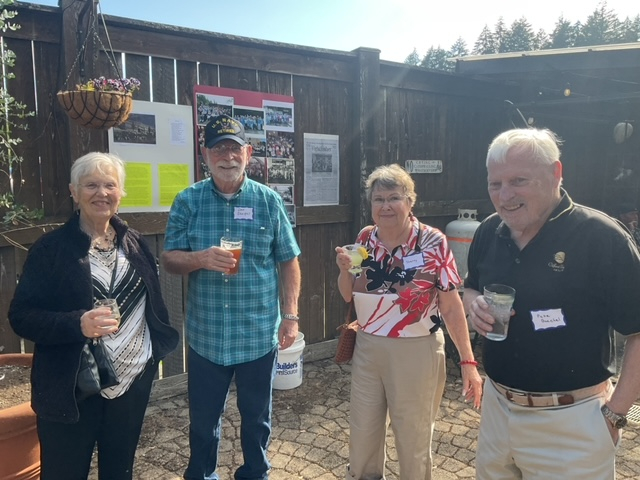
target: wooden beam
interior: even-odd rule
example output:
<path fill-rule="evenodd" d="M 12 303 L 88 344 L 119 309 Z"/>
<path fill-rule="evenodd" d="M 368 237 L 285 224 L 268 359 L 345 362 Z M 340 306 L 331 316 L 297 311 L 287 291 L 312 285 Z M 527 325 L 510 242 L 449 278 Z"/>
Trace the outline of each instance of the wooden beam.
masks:
<path fill-rule="evenodd" d="M 66 89 L 73 89 L 76 83 L 83 83 L 92 78 L 97 77 L 96 72 L 97 55 L 96 50 L 96 43 L 90 38 L 97 27 L 97 20 L 96 3 L 92 0 L 60 0 L 60 5 L 62 12 L 62 54 L 61 69 L 68 81 Z M 69 125 L 68 141 L 70 157 L 74 160 L 89 152 L 104 149 L 106 132 L 91 130 L 72 121 L 65 115 L 65 118 Z M 57 105 L 58 109 L 62 110 L 61 106 Z"/>

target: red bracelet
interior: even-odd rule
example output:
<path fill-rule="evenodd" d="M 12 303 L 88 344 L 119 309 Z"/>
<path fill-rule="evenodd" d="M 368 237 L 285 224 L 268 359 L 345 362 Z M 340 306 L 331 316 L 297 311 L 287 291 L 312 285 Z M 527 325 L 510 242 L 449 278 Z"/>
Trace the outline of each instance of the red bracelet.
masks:
<path fill-rule="evenodd" d="M 474 360 L 463 360 L 459 362 L 459 366 L 468 365 L 478 366 L 478 362 Z"/>

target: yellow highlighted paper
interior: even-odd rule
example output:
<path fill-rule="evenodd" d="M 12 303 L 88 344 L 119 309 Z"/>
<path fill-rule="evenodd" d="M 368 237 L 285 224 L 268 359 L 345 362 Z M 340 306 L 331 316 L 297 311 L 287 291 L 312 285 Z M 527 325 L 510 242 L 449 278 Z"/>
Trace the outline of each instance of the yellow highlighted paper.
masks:
<path fill-rule="evenodd" d="M 126 162 L 125 167 L 126 173 L 125 188 L 127 195 L 121 199 L 121 206 L 126 207 L 151 207 L 153 204 L 153 194 L 152 167 L 151 163 L 142 163 Z"/>
<path fill-rule="evenodd" d="M 180 164 L 158 164 L 159 190 L 159 202 L 160 206 L 171 206 L 176 194 L 191 184 L 188 165 Z"/>

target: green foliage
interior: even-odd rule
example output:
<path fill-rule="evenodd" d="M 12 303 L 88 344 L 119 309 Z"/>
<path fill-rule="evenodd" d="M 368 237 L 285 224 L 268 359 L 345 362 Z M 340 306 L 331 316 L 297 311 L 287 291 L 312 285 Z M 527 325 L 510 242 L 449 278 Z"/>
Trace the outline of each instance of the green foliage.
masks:
<path fill-rule="evenodd" d="M 11 193 L 6 193 L 0 196 L 0 209 L 6 210 L 2 220 L 5 225 L 15 225 L 28 224 L 43 217 L 44 213 L 42 209 L 31 209 L 15 201 L 15 199 Z"/>
<path fill-rule="evenodd" d="M 528 21 L 523 16 L 521 18 L 513 22 L 510 29 L 505 32 L 503 45 L 504 47 L 504 51 L 512 52 L 519 51 L 527 51 L 531 50 L 534 42 L 535 36 L 532 28 Z"/>
<path fill-rule="evenodd" d="M 583 23 L 579 21 L 572 23 L 561 15 L 557 21 L 552 32 L 548 34 L 541 28 L 536 34 L 524 16 L 515 21 L 507 28 L 502 17 L 498 19 L 492 31 L 486 24 L 474 44 L 471 54 L 476 55 L 573 47 L 636 42 L 640 41 L 640 15 L 636 15 L 633 19 L 627 18 L 621 21 L 614 11 L 610 9 L 605 1 L 601 1 Z M 461 53 L 460 42 L 465 43 L 460 37 L 449 51 L 431 46 L 419 65 L 426 68 L 453 71 L 455 66 L 448 59 L 469 54 L 464 46 L 465 53 Z M 417 52 L 415 47 L 413 53 L 406 58 L 405 63 L 416 65 Z"/>
<path fill-rule="evenodd" d="M 455 67 L 453 63 L 447 60 L 451 56 L 448 51 L 444 50 L 439 45 L 437 48 L 431 47 L 427 52 L 419 65 L 424 68 L 445 71 L 453 71 Z"/>
<path fill-rule="evenodd" d="M 416 48 L 414 48 L 412 53 L 407 56 L 404 62 L 405 64 L 415 66 L 419 66 L 420 62 L 420 58 L 417 52 Z"/>
<path fill-rule="evenodd" d="M 30 210 L 25 206 L 17 202 L 15 196 L 14 174 L 19 171 L 23 158 L 16 149 L 22 140 L 14 135 L 15 130 L 26 130 L 27 126 L 24 120 L 35 113 L 27 111 L 26 105 L 16 100 L 8 91 L 8 85 L 15 76 L 10 69 L 15 66 L 15 53 L 6 47 L 4 36 L 0 41 L 0 175 L 8 180 L 11 192 L 0 195 L 0 209 L 4 211 L 3 223 L 9 225 L 28 224 L 32 221 L 42 217 L 42 210 Z M 20 26 L 9 21 L 17 16 L 17 12 L 6 8 L 14 4 L 15 0 L 0 0 L 0 31 L 17 30 Z"/>
<path fill-rule="evenodd" d="M 480 35 L 476 41 L 473 49 L 472 54 L 476 55 L 480 55 L 491 54 L 496 53 L 498 49 L 498 45 L 495 37 L 492 31 L 485 25 Z"/>

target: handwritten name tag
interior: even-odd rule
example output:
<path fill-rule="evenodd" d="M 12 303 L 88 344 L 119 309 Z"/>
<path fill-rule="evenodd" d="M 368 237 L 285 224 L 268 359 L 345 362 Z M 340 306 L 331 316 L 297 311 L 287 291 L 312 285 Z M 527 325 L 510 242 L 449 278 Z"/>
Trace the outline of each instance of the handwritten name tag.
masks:
<path fill-rule="evenodd" d="M 409 270 L 424 266 L 424 261 L 422 253 L 415 253 L 417 254 L 408 255 L 403 258 L 403 262 L 405 270 Z"/>
<path fill-rule="evenodd" d="M 234 210 L 234 219 L 243 220 L 252 220 L 254 219 L 253 214 L 253 208 L 249 207 L 235 207 Z"/>
<path fill-rule="evenodd" d="M 553 309 L 551 310 L 531 311 L 533 324 L 536 331 L 553 328 L 557 328 L 566 326 L 564 315 L 561 309 Z"/>

